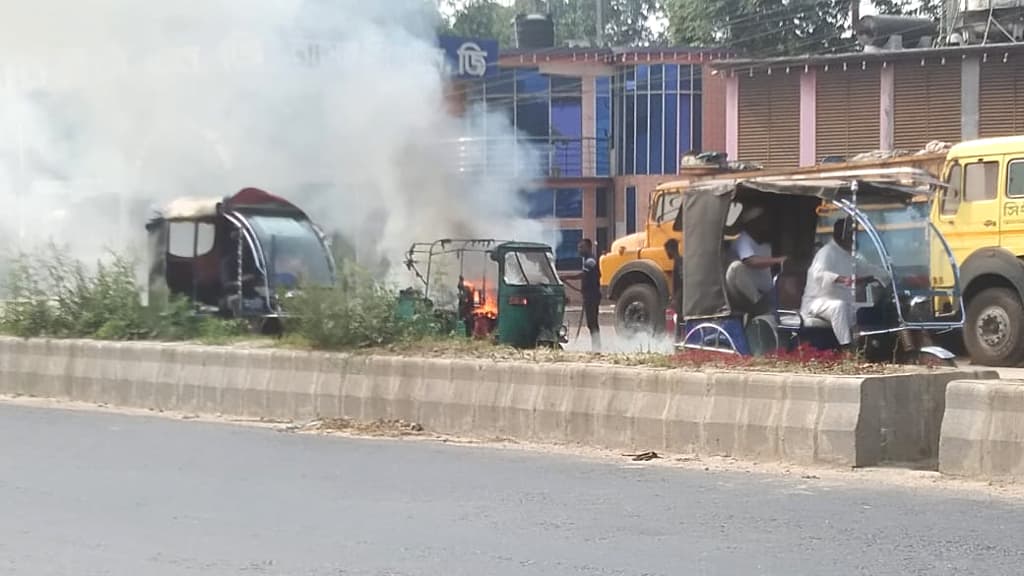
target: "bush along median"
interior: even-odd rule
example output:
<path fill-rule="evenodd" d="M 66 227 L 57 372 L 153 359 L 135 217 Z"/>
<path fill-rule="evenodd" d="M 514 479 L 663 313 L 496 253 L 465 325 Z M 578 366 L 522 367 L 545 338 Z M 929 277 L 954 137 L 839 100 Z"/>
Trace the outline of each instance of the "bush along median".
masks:
<path fill-rule="evenodd" d="M 145 306 L 142 301 L 143 288 L 136 278 L 135 261 L 114 253 L 91 266 L 67 256 L 63 250 L 52 248 L 42 255 L 20 255 L 11 262 L 7 276 L 5 300 L 0 315 L 0 333 L 25 338 L 120 340 L 193 341 L 211 344 L 252 343 L 257 338 L 267 345 L 316 350 L 433 357 L 487 358 L 495 361 L 560 362 L 581 362 L 657 368 L 680 368 L 695 371 L 750 371 L 842 374 L 865 374 L 907 371 L 907 367 L 865 364 L 853 356 L 804 348 L 757 358 L 700 351 L 659 354 L 638 350 L 632 353 L 596 354 L 554 350 L 520 350 L 453 335 L 450 325 L 421 301 L 414 301 L 412 309 L 400 314 L 398 293 L 349 261 L 340 266 L 339 280 L 334 287 L 307 289 L 285 299 L 288 315 L 283 339 L 254 337 L 246 323 L 198 313 L 185 298 L 153 299 L 168 302 L 159 306 Z"/>

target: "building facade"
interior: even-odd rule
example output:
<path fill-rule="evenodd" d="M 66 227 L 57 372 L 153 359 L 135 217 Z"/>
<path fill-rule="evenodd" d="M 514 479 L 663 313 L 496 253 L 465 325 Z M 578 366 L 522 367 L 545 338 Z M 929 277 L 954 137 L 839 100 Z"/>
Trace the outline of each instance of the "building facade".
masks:
<path fill-rule="evenodd" d="M 580 49 L 558 48 L 535 51 L 502 52 L 496 71 L 458 92 L 466 99 L 456 107 L 481 106 L 516 128 L 516 139 L 522 140 L 539 153 L 536 187 L 524 192 L 529 217 L 542 220 L 562 232 L 556 251 L 560 269 L 578 266 L 575 245 L 583 236 L 594 239 L 600 251 L 607 250 L 615 238 L 642 229 L 647 216 L 649 195 L 657 184 L 676 178 L 680 156 L 689 151 L 725 149 L 725 81 L 711 73 L 710 64 L 728 56 L 724 53 L 687 48 L 647 50 Z M 507 137 L 506 128 L 495 128 L 494 138 Z M 490 165 L 502 161 L 501 157 L 487 158 Z M 508 149 L 496 146 L 499 155 Z"/>
<path fill-rule="evenodd" d="M 1024 71 L 1024 46 L 1008 44 L 859 53 L 828 56 L 763 60 L 735 60 L 716 64 L 713 69 L 726 80 L 726 150 L 731 158 L 762 163 L 769 167 L 789 167 L 813 165 L 827 158 L 849 158 L 857 154 L 877 150 L 919 150 L 932 140 L 952 142 L 982 137 L 1001 136 L 1024 133 Z"/>

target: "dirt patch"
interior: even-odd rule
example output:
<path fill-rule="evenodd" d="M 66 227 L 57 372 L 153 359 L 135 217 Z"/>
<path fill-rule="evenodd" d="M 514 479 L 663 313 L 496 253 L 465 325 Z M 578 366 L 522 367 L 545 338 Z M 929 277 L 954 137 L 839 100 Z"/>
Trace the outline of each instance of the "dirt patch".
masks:
<path fill-rule="evenodd" d="M 343 432 L 355 435 L 382 437 L 418 436 L 425 435 L 424 427 L 417 423 L 400 420 L 379 419 L 367 422 L 362 422 L 346 418 L 328 418 L 315 420 L 304 425 L 288 428 L 293 431 L 329 433 Z"/>

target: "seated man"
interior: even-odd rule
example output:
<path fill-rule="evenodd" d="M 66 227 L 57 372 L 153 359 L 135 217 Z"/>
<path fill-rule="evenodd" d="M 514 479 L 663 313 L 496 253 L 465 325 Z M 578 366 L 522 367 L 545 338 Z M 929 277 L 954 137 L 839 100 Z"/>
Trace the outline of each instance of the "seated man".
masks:
<path fill-rule="evenodd" d="M 771 311 L 774 306 L 772 295 L 773 288 L 771 268 L 786 261 L 786 257 L 773 257 L 771 244 L 768 240 L 771 225 L 760 210 L 748 208 L 741 217 L 741 231 L 733 244 L 733 249 L 738 259 L 730 264 L 726 273 L 726 285 L 728 289 L 731 304 L 738 310 L 751 314 L 761 314 Z"/>
<path fill-rule="evenodd" d="M 851 344 L 856 317 L 854 302 L 855 277 L 858 283 L 868 282 L 876 277 L 883 277 L 885 273 L 852 252 L 855 227 L 853 220 L 849 217 L 836 221 L 833 230 L 833 238 L 817 252 L 808 271 L 805 288 L 801 304 L 801 314 L 808 317 L 817 317 L 829 322 L 840 346 L 847 347 Z M 867 273 L 860 276 L 855 273 L 859 271 Z"/>

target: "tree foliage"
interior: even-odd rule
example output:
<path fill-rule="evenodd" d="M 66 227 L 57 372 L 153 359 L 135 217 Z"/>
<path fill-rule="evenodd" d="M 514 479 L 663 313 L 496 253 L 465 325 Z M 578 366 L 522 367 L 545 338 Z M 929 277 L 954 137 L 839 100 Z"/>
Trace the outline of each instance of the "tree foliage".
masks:
<path fill-rule="evenodd" d="M 852 0 L 666 0 L 665 10 L 669 18 L 671 39 L 676 43 L 700 45 L 715 45 L 762 57 L 843 51 L 854 48 L 851 17 Z M 942 0 L 872 0 L 872 4 L 879 13 L 937 18 L 941 10 Z"/>
<path fill-rule="evenodd" d="M 649 45 L 663 40 L 651 26 L 652 19 L 661 13 L 663 0 L 603 0 L 601 18 L 604 37 L 598 38 L 597 0 L 550 0 L 538 3 L 533 0 L 516 0 L 510 5 L 504 5 L 494 0 L 444 0 L 451 16 L 447 20 L 445 31 L 461 36 L 493 38 L 498 40 L 502 48 L 514 47 L 514 29 L 513 20 L 518 13 L 548 12 L 554 20 L 556 45 L 577 42 L 597 46 L 603 41 L 603 45 L 628 46 Z"/>

